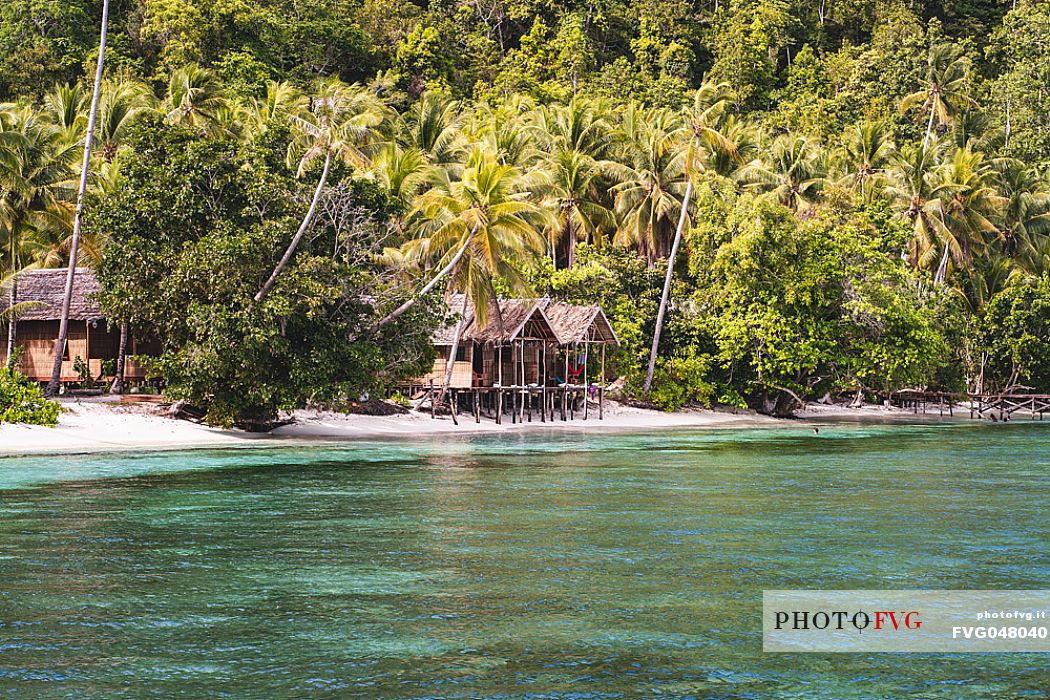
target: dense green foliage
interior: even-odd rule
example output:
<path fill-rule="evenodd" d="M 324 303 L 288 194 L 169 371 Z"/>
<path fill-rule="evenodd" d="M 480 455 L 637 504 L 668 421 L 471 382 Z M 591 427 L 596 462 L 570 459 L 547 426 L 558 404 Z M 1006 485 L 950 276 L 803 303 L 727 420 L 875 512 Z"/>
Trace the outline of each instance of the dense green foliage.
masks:
<path fill-rule="evenodd" d="M 635 394 L 642 385 L 669 255 L 690 180 L 696 186 L 690 203 L 651 400 L 672 409 L 686 402 L 748 404 L 779 414 L 800 397 L 881 395 L 906 386 L 979 391 L 1031 388 L 1048 392 L 1046 307 L 1050 298 L 1050 48 L 1042 38 L 1050 24 L 1050 0 L 880 1 L 725 0 L 593 0 L 582 2 L 352 0 L 237 3 L 205 0 L 129 0 L 114 4 L 86 250 L 101 264 L 109 311 L 154 330 L 166 349 L 156 366 L 174 395 L 210 407 L 217 422 L 268 417 L 277 409 L 354 395 L 426 364 L 421 340 L 431 319 L 413 300 L 461 290 L 481 304 L 496 292 L 534 293 L 603 304 L 623 342 L 608 364 Z M 77 141 L 85 129 L 83 75 L 96 50 L 88 26 L 100 3 L 15 0 L 0 11 L 0 98 L 19 103 L 0 108 L 0 224 L 6 268 L 62 262 Z M 293 236 L 319 179 L 320 220 L 307 223 L 303 243 Z M 272 269 L 279 273 L 272 296 L 258 291 Z M 364 211 L 353 226 L 338 211 Z"/>
<path fill-rule="evenodd" d="M 281 167 L 275 167 L 274 134 L 256 143 L 242 145 L 225 140 L 200 140 L 192 131 L 149 124 L 139 128 L 132 141 L 137 156 L 123 170 L 121 186 L 93 201 L 93 221 L 108 232 L 110 243 L 99 273 L 104 289 L 103 304 L 111 313 L 161 340 L 163 353 L 150 364 L 166 380 L 168 395 L 208 409 L 210 423 L 268 421 L 280 410 L 308 404 L 328 404 L 382 387 L 391 380 L 419 375 L 430 359 L 428 338 L 434 323 L 422 309 L 416 312 L 394 333 L 385 333 L 354 342 L 371 321 L 371 310 L 360 292 L 380 284 L 380 270 L 361 261 L 362 251 L 385 235 L 385 197 L 373 184 L 339 178 L 333 184 L 328 214 L 314 226 L 294 265 L 262 304 L 252 305 L 252 295 L 273 263 L 273 257 L 296 224 L 304 188 Z"/>
<path fill-rule="evenodd" d="M 0 423 L 22 423 L 34 425 L 55 426 L 60 410 L 58 403 L 45 399 L 39 385 L 27 379 L 15 371 L 5 366 L 0 366 Z"/>

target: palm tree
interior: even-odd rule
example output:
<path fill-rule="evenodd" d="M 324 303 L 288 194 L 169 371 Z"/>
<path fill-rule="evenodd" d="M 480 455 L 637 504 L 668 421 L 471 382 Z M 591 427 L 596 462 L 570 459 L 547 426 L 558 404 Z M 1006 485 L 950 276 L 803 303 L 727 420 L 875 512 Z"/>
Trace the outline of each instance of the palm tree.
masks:
<path fill-rule="evenodd" d="M 603 230 L 612 231 L 615 227 L 615 217 L 603 199 L 609 178 L 616 170 L 616 164 L 603 159 L 610 149 L 610 132 L 608 122 L 599 115 L 597 105 L 583 100 L 574 100 L 568 105 L 541 107 L 532 114 L 535 156 L 542 164 L 548 179 L 543 193 L 555 211 L 555 223 L 549 230 L 551 255 L 556 267 L 559 254 L 570 268 L 574 266 L 576 245 L 581 236 L 585 239 L 600 239 Z"/>
<path fill-rule="evenodd" d="M 822 148 L 814 141 L 804 136 L 785 134 L 774 140 L 765 159 L 755 160 L 744 169 L 743 176 L 753 188 L 773 194 L 779 202 L 797 212 L 805 209 L 815 202 L 827 184 L 827 171 Z"/>
<path fill-rule="evenodd" d="M 515 264 L 528 254 L 543 250 L 543 239 L 539 232 L 542 225 L 540 208 L 532 202 L 531 181 L 516 168 L 500 162 L 497 156 L 477 148 L 470 155 L 459 179 L 450 177 L 446 171 L 435 171 L 431 188 L 421 195 L 412 214 L 420 223 L 420 237 L 406 244 L 403 253 L 404 260 L 441 267 L 419 291 L 374 325 L 372 332 L 400 317 L 434 289 L 441 280 L 450 277 L 449 287 L 461 290 L 476 302 L 476 307 L 483 318 L 491 288 L 491 279 L 498 277 L 512 287 L 524 288 L 524 283 Z"/>
<path fill-rule="evenodd" d="M 415 149 L 427 155 L 428 162 L 439 165 L 454 164 L 462 154 L 463 150 L 460 137 L 460 104 L 438 93 L 424 92 L 396 122 L 396 141 L 406 149 Z"/>
<path fill-rule="evenodd" d="M 429 168 L 427 154 L 416 148 L 403 148 L 395 143 L 389 143 L 382 147 L 373 160 L 373 172 L 377 180 L 385 187 L 390 198 L 401 206 L 403 210 L 409 208 L 411 201 L 425 183 Z"/>
<path fill-rule="evenodd" d="M 739 179 L 744 165 L 757 159 L 759 151 L 759 141 L 756 127 L 740 119 L 735 115 L 730 114 L 722 117 L 719 129 L 721 137 L 716 143 L 701 144 L 704 148 L 705 170 L 732 179 Z"/>
<path fill-rule="evenodd" d="M 682 147 L 683 124 L 677 116 L 665 110 L 656 109 L 648 112 L 643 120 L 627 119 L 620 125 L 629 140 L 626 153 L 627 164 L 618 168 L 617 178 L 621 181 L 612 188 L 615 199 L 615 210 L 620 219 L 617 241 L 621 245 L 635 244 L 652 267 L 658 258 L 668 256 L 675 224 L 682 210 L 682 197 L 687 186 L 682 165 L 685 154 Z"/>
<path fill-rule="evenodd" d="M 90 169 L 92 146 L 98 112 L 104 65 L 109 13 L 109 0 L 103 0 L 99 50 L 88 121 L 84 142 L 84 153 L 81 168 L 72 236 L 59 330 L 55 345 L 52 375 L 46 391 L 47 396 L 54 396 L 58 391 L 61 378 L 61 366 L 68 333 L 68 322 L 79 250 L 79 241 L 82 224 L 83 207 Z"/>
<path fill-rule="evenodd" d="M 529 116 L 534 108 L 532 101 L 523 96 L 513 96 L 495 108 L 485 105 L 475 110 L 470 123 L 464 126 L 464 138 L 469 142 L 480 144 L 489 152 L 495 155 L 501 163 L 525 169 L 536 160 L 537 155 L 533 147 Z"/>
<path fill-rule="evenodd" d="M 76 140 L 81 137 L 85 124 L 86 117 L 84 110 L 89 98 L 81 84 L 77 83 L 73 85 L 55 85 L 53 89 L 44 95 L 42 108 L 44 113 L 63 133 L 69 140 Z"/>
<path fill-rule="evenodd" d="M 138 82 L 121 80 L 106 80 L 103 84 L 100 97 L 96 138 L 98 142 L 100 155 L 106 164 L 114 162 L 119 151 L 127 141 L 129 130 L 153 109 L 155 100 L 148 87 Z"/>
<path fill-rule="evenodd" d="M 970 65 L 968 59 L 962 55 L 962 49 L 956 44 L 943 43 L 931 47 L 929 52 L 925 83 L 921 89 L 903 98 L 900 107 L 902 114 L 916 105 L 921 105 L 921 110 L 930 112 L 922 148 L 927 149 L 936 124 L 938 128 L 946 128 L 950 125 L 955 114 L 965 105 L 975 105 L 974 100 L 966 93 Z"/>
<path fill-rule="evenodd" d="M 531 193 L 526 189 L 529 179 L 522 176 L 516 168 L 502 164 L 492 154 L 477 150 L 469 157 L 461 180 L 437 179 L 432 188 L 420 197 L 418 212 L 422 216 L 424 237 L 406 244 L 407 258 L 422 261 L 451 259 L 420 293 L 425 295 L 444 274 L 449 276 L 449 290 L 464 294 L 460 316 L 465 312 L 468 300 L 473 303 L 478 320 L 483 323 L 493 294 L 493 279 L 498 278 L 516 292 L 528 288 L 517 267 L 526 257 L 542 250 L 543 243 L 537 224 L 539 209 L 530 200 Z M 450 358 L 455 358 L 465 321 L 462 316 L 454 333 Z M 439 403 L 451 382 L 455 362 L 449 361 Z"/>
<path fill-rule="evenodd" d="M 575 247 L 581 236 L 585 239 L 599 239 L 603 230 L 613 230 L 615 226 L 615 216 L 602 202 L 602 192 L 598 185 L 603 175 L 609 172 L 610 164 L 604 161 L 598 161 L 581 151 L 558 144 L 557 148 L 544 158 L 544 171 L 549 181 L 542 190 L 555 209 L 554 223 L 549 230 L 551 255 L 556 267 L 559 247 L 569 269 L 575 266 Z"/>
<path fill-rule="evenodd" d="M 967 148 L 973 151 L 988 154 L 998 153 L 1006 146 L 1005 129 L 994 124 L 991 118 L 987 113 L 977 109 L 965 108 L 956 117 L 952 125 L 949 135 L 956 148 Z"/>
<path fill-rule="evenodd" d="M 892 155 L 888 173 L 889 186 L 885 192 L 912 228 L 912 238 L 908 255 L 911 265 L 920 269 L 928 269 L 935 258 L 943 224 L 941 220 L 940 201 L 935 192 L 935 169 L 941 148 L 926 150 L 906 144 L 899 152 Z"/>
<path fill-rule="evenodd" d="M 994 162 L 997 189 L 1005 201 L 997 218 L 998 239 L 1003 252 L 1009 255 L 1032 250 L 1037 246 L 1039 237 L 1046 237 L 1050 232 L 1050 184 L 1034 170 L 1028 168 L 1020 160 L 1003 158 Z"/>
<path fill-rule="evenodd" d="M 260 98 L 254 98 L 246 110 L 245 117 L 246 123 L 244 133 L 254 136 L 263 133 L 273 124 L 282 122 L 303 111 L 307 105 L 307 99 L 295 86 L 286 82 L 269 81 L 264 95 Z"/>
<path fill-rule="evenodd" d="M 991 220 L 1005 200 L 996 192 L 993 181 L 994 173 L 982 154 L 963 149 L 957 149 L 949 160 L 938 169 L 938 182 L 933 192 L 941 201 L 940 206 L 943 253 L 934 280 L 935 286 L 942 283 L 947 279 L 949 258 L 953 259 L 958 267 L 968 265 L 975 249 L 983 250 L 989 238 L 999 235 L 997 229 Z"/>
<path fill-rule="evenodd" d="M 369 164 L 369 159 L 363 149 L 374 141 L 375 131 L 385 118 L 385 108 L 375 95 L 359 85 L 347 86 L 336 79 L 329 79 L 321 84 L 318 94 L 312 97 L 310 109 L 292 117 L 295 135 L 288 152 L 289 165 L 298 159 L 298 176 L 302 176 L 309 165 L 317 159 L 323 159 L 323 167 L 308 210 L 284 254 L 253 300 L 259 304 L 270 294 L 280 274 L 291 260 L 303 236 L 312 222 L 333 162 L 336 158 L 355 166 L 362 167 Z"/>
<path fill-rule="evenodd" d="M 889 162 L 894 149 L 889 126 L 885 121 L 870 121 L 857 124 L 847 131 L 839 160 L 844 175 L 840 183 L 852 192 L 858 193 L 861 202 L 870 203 L 874 198 L 885 176 L 885 169 Z"/>
<path fill-rule="evenodd" d="M 191 64 L 174 71 L 170 79 L 165 96 L 160 106 L 166 122 L 204 131 L 212 136 L 222 133 L 222 123 L 224 115 L 229 106 L 228 98 L 217 76 L 210 70 Z"/>
<path fill-rule="evenodd" d="M 703 164 L 696 161 L 702 144 L 715 151 L 732 153 L 736 144 L 725 138 L 718 128 L 722 119 L 729 98 L 728 85 L 706 82 L 695 92 L 693 105 L 686 115 L 691 135 L 684 164 L 684 174 L 686 185 L 675 235 L 668 258 L 664 284 L 654 332 L 646 378 L 643 384 L 642 392 L 648 394 L 652 384 L 658 352 L 670 291 L 676 259 L 687 217 L 694 184 L 695 167 Z"/>
<path fill-rule="evenodd" d="M 64 130 L 27 108 L 8 111 L 0 121 L 0 230 L 4 235 L 4 248 L 7 260 L 9 305 L 13 307 L 17 292 L 17 274 L 38 252 L 38 240 L 56 230 L 66 230 L 69 223 L 73 168 L 77 153 L 77 144 L 66 139 Z M 14 351 L 17 317 L 8 321 L 8 357 Z"/>
<path fill-rule="evenodd" d="M 606 158 L 611 145 L 609 121 L 603 116 L 607 105 L 575 97 L 568 105 L 541 106 L 532 113 L 531 117 L 534 139 L 540 149 L 547 150 L 557 146 L 585 153 L 597 159 Z"/>

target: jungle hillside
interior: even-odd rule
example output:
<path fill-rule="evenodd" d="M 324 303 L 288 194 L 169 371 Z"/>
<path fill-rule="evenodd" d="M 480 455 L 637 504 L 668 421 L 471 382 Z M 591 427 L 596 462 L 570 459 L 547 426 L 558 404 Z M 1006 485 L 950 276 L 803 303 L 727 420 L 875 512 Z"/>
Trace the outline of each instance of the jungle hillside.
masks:
<path fill-rule="evenodd" d="M 85 196 L 77 196 L 100 49 L 102 0 L 6 0 L 0 10 L 0 252 L 6 294 L 22 269 L 78 264 L 96 269 L 109 322 L 153 337 L 161 351 L 148 361 L 170 397 L 197 405 L 214 424 L 272 420 L 281 410 L 310 405 L 337 407 L 421 373 L 434 360 L 429 335 L 449 314 L 441 299 L 462 291 L 481 308 L 498 295 L 525 295 L 602 304 L 621 341 L 608 366 L 629 396 L 672 410 L 686 404 L 747 406 L 778 415 L 814 398 L 880 399 L 900 388 L 969 392 L 1050 390 L 1050 0 L 598 0 L 559 2 L 528 0 L 111 0 Z M 17 307 L 3 319 L 11 348 L 17 340 Z"/>

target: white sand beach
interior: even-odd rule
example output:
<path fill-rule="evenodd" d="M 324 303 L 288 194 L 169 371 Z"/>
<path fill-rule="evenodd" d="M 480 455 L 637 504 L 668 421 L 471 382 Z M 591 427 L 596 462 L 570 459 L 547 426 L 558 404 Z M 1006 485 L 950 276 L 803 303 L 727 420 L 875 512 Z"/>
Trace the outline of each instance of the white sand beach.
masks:
<path fill-rule="evenodd" d="M 304 439 L 335 440 L 386 437 L 421 437 L 445 434 L 492 433 L 531 430 L 640 430 L 679 427 L 722 427 L 777 422 L 772 419 L 744 412 L 739 414 L 702 410 L 667 413 L 624 406 L 608 402 L 603 420 L 598 420 L 596 411 L 591 412 L 588 420 L 559 421 L 542 423 L 534 416 L 533 422 L 513 424 L 509 419 L 498 425 L 489 417 L 476 424 L 470 416 L 460 414 L 458 426 L 448 416 L 432 419 L 428 414 L 414 413 L 386 416 L 350 415 L 312 410 L 297 411 L 293 416 L 295 422 L 265 434 L 212 428 L 188 421 L 165 417 L 155 404 L 128 404 L 102 399 L 62 399 L 63 412 L 56 428 L 8 424 L 0 425 L 0 455 L 126 450 L 131 449 L 176 449 L 196 447 L 241 445 L 291 438 Z"/>
<path fill-rule="evenodd" d="M 62 399 L 63 412 L 56 428 L 8 424 L 0 425 L 0 455 L 100 452 L 143 449 L 179 449 L 201 447 L 249 445 L 293 439 L 327 441 L 385 438 L 420 438 L 450 434 L 458 435 L 553 430 L 643 431 L 676 428 L 719 428 L 776 426 L 799 424 L 743 411 L 689 409 L 669 413 L 626 406 L 611 401 L 606 404 L 603 421 L 593 409 L 587 420 L 556 421 L 543 423 L 534 415 L 532 422 L 498 424 L 486 417 L 476 424 L 472 416 L 460 414 L 458 426 L 447 416 L 434 419 L 422 412 L 384 416 L 352 415 L 312 410 L 296 411 L 292 423 L 265 434 L 212 428 L 192 422 L 166 417 L 157 404 L 144 403 L 128 404 L 103 398 L 99 399 Z M 802 423 L 828 421 L 900 420 L 913 416 L 910 411 L 870 405 L 858 409 L 812 404 L 798 414 Z"/>

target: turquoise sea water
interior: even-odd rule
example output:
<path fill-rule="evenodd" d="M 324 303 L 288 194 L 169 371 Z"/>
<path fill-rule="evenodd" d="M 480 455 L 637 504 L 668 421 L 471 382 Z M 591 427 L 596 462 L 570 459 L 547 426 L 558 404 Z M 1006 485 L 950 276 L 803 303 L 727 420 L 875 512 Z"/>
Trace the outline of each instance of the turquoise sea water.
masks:
<path fill-rule="evenodd" d="M 808 428 L 622 435 L 562 433 L 328 446 L 0 459 L 0 696 L 26 698 L 345 698 L 1043 698 L 1050 697 L 1050 658 L 1046 655 L 774 655 L 761 652 L 760 591 L 772 588 L 1050 588 L 1050 422 L 1004 424 L 823 426 L 818 436 Z"/>

